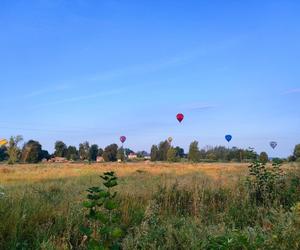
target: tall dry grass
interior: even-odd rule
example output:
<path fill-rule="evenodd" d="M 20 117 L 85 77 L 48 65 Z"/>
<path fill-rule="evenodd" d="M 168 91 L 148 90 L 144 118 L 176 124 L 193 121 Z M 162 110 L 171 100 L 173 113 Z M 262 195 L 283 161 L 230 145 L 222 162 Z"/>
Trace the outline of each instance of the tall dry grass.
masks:
<path fill-rule="evenodd" d="M 243 182 L 248 170 L 246 165 L 232 164 L 89 164 L 45 165 L 34 165 L 0 166 L 0 180 L 4 195 L 0 199 L 0 249 L 86 249 L 81 243 L 84 236 L 79 232 L 79 227 L 84 221 L 84 210 L 81 203 L 85 198 L 87 187 L 100 184 L 99 174 L 109 170 L 114 170 L 121 179 L 117 188 L 122 216 L 122 227 L 126 233 L 122 243 L 124 249 L 297 249 L 300 243 L 299 227 L 296 221 L 296 214 L 290 209 L 299 201 L 300 193 L 300 174 L 295 166 L 284 167 L 290 176 L 288 181 L 291 185 L 285 190 L 290 197 L 289 204 L 285 208 L 275 205 L 271 207 L 261 207 L 251 203 L 248 192 Z"/>

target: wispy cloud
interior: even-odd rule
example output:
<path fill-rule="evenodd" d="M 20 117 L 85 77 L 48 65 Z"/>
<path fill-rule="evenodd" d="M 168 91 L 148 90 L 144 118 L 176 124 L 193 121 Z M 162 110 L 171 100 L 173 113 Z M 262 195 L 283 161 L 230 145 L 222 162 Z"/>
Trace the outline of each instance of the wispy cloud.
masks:
<path fill-rule="evenodd" d="M 104 72 L 100 72 L 91 76 L 86 80 L 93 81 L 101 81 L 110 80 L 121 77 L 142 74 L 150 73 L 170 68 L 171 67 L 179 66 L 187 64 L 200 57 L 205 56 L 210 53 L 214 53 L 217 51 L 229 48 L 236 45 L 238 43 L 245 37 L 243 36 L 238 36 L 230 39 L 219 42 L 208 46 L 200 47 L 196 47 L 174 55 L 167 58 L 163 58 L 154 62 L 138 64 L 139 65 L 133 65 L 126 67 L 112 70 Z"/>
<path fill-rule="evenodd" d="M 205 110 L 215 108 L 218 106 L 209 104 L 197 103 L 191 103 L 189 104 L 183 105 L 182 108 L 188 110 L 195 110 L 193 111 L 201 110 Z"/>
<path fill-rule="evenodd" d="M 169 67 L 186 64 L 187 63 L 194 58 L 201 55 L 201 54 L 204 55 L 205 51 L 206 50 L 199 50 L 199 49 L 191 52 L 168 58 L 155 62 L 129 66 L 127 67 L 122 68 L 109 71 L 96 74 L 92 76 L 90 76 L 88 80 L 93 81 L 102 81 L 109 80 L 121 77 L 134 75 L 139 74 L 143 74 L 150 73 L 169 68 Z"/>
<path fill-rule="evenodd" d="M 295 89 L 291 89 L 284 92 L 283 94 L 287 95 L 288 94 L 300 93 L 300 88 L 293 88 Z"/>
<path fill-rule="evenodd" d="M 110 90 L 106 91 L 103 91 L 88 95 L 83 95 L 67 98 L 61 99 L 54 101 L 41 104 L 47 106 L 49 105 L 52 105 L 68 103 L 83 101 L 105 96 L 110 96 L 118 94 L 120 94 L 126 88 L 119 88 L 117 89 Z"/>
<path fill-rule="evenodd" d="M 32 91 L 31 93 L 28 93 L 23 96 L 26 98 L 31 98 L 36 97 L 53 93 L 60 92 L 64 91 L 69 89 L 71 87 L 68 85 L 59 85 L 57 86 L 53 86 L 55 87 L 41 89 Z"/>

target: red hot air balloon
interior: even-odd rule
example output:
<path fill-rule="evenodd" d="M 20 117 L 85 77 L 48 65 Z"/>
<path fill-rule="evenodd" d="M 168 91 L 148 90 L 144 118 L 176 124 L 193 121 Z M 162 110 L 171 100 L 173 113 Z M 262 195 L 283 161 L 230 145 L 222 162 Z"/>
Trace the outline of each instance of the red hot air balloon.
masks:
<path fill-rule="evenodd" d="M 178 113 L 176 117 L 179 122 L 181 123 L 184 118 L 184 115 L 182 113 Z"/>
<path fill-rule="evenodd" d="M 124 143 L 126 141 L 126 137 L 125 136 L 121 136 L 120 139 L 121 143 Z"/>

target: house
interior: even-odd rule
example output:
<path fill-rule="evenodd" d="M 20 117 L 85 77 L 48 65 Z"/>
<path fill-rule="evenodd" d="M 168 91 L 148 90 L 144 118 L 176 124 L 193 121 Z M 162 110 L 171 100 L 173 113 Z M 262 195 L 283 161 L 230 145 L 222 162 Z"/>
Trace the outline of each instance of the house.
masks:
<path fill-rule="evenodd" d="M 133 160 L 133 159 L 137 159 L 137 155 L 135 153 L 131 153 L 128 155 L 128 159 Z"/>
<path fill-rule="evenodd" d="M 104 158 L 101 156 L 97 156 L 96 161 L 97 162 L 104 162 Z"/>
<path fill-rule="evenodd" d="M 50 159 L 49 158 L 48 162 L 53 163 L 67 163 L 68 161 L 66 158 L 62 157 L 54 157 Z"/>

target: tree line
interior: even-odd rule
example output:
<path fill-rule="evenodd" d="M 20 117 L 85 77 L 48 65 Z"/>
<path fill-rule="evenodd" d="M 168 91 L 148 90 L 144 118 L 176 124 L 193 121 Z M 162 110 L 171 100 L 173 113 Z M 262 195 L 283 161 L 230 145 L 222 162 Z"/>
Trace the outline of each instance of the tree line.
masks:
<path fill-rule="evenodd" d="M 183 149 L 179 147 L 173 147 L 167 140 L 161 142 L 157 145 L 152 145 L 150 154 L 151 158 L 151 161 L 162 161 L 177 162 L 183 159 L 193 162 L 214 162 L 218 161 L 225 162 L 249 162 L 255 160 L 259 160 L 264 163 L 269 162 L 269 157 L 266 152 L 262 152 L 259 154 L 255 152 L 253 148 L 243 149 L 235 147 L 229 148 L 223 146 L 209 147 L 209 146 L 200 150 L 198 141 L 194 141 L 190 144 L 189 148 L 189 152 L 185 154 Z M 300 144 L 297 144 L 294 149 L 293 155 L 289 156 L 288 159 L 282 159 L 276 158 L 272 161 L 300 161 Z"/>
<path fill-rule="evenodd" d="M 96 161 L 98 156 L 103 158 L 104 161 L 109 162 L 113 162 L 119 160 L 124 161 L 130 153 L 134 153 L 133 151 L 127 148 L 120 147 L 115 143 L 107 146 L 103 149 L 96 144 L 90 145 L 87 141 L 79 144 L 78 148 L 75 146 L 67 145 L 62 141 L 56 141 L 54 147 L 54 153 L 50 155 L 48 151 L 42 149 L 42 145 L 38 141 L 32 140 L 27 141 L 21 147 L 20 145 L 23 140 L 23 136 L 12 136 L 9 140 L 7 145 L 0 148 L 0 161 L 6 161 L 11 164 L 18 162 L 31 163 L 36 163 L 56 157 L 61 157 L 71 161 L 85 161 L 92 162 Z M 150 157 L 151 161 L 161 161 L 178 162 L 186 160 L 192 162 L 213 162 L 217 161 L 228 162 L 232 161 L 237 162 L 243 162 L 252 161 L 258 159 L 262 162 L 267 162 L 269 158 L 266 152 L 256 153 L 253 148 L 243 149 L 235 147 L 229 148 L 223 146 L 209 147 L 202 149 L 199 148 L 199 144 L 196 140 L 190 144 L 188 153 L 186 154 L 183 148 L 178 146 L 174 147 L 167 139 L 151 147 Z M 295 146 L 293 154 L 285 160 L 292 161 L 300 161 L 300 144 Z M 138 158 L 143 158 L 149 155 L 146 151 L 141 151 L 136 153 Z M 274 159 L 278 161 L 283 159 Z"/>
<path fill-rule="evenodd" d="M 23 140 L 22 136 L 10 137 L 7 145 L 0 148 L 0 161 L 8 161 L 9 164 L 13 164 L 18 162 L 31 163 L 37 163 L 43 160 L 48 160 L 55 157 L 61 157 L 66 159 L 70 161 L 87 161 L 91 162 L 96 161 L 97 157 L 99 156 L 103 157 L 104 161 L 117 161 L 118 159 L 123 160 L 125 159 L 125 155 L 128 155 L 134 151 L 126 148 L 124 150 L 121 146 L 120 149 L 117 144 L 111 144 L 103 149 L 96 144 L 90 145 L 87 141 L 79 144 L 79 147 L 74 146 L 70 145 L 68 146 L 62 141 L 56 141 L 54 147 L 55 150 L 53 154 L 49 154 L 49 152 L 42 149 L 42 145 L 38 141 L 30 140 L 21 147 L 20 144 Z M 137 152 L 141 155 L 146 154 L 143 150 L 142 152 Z"/>

